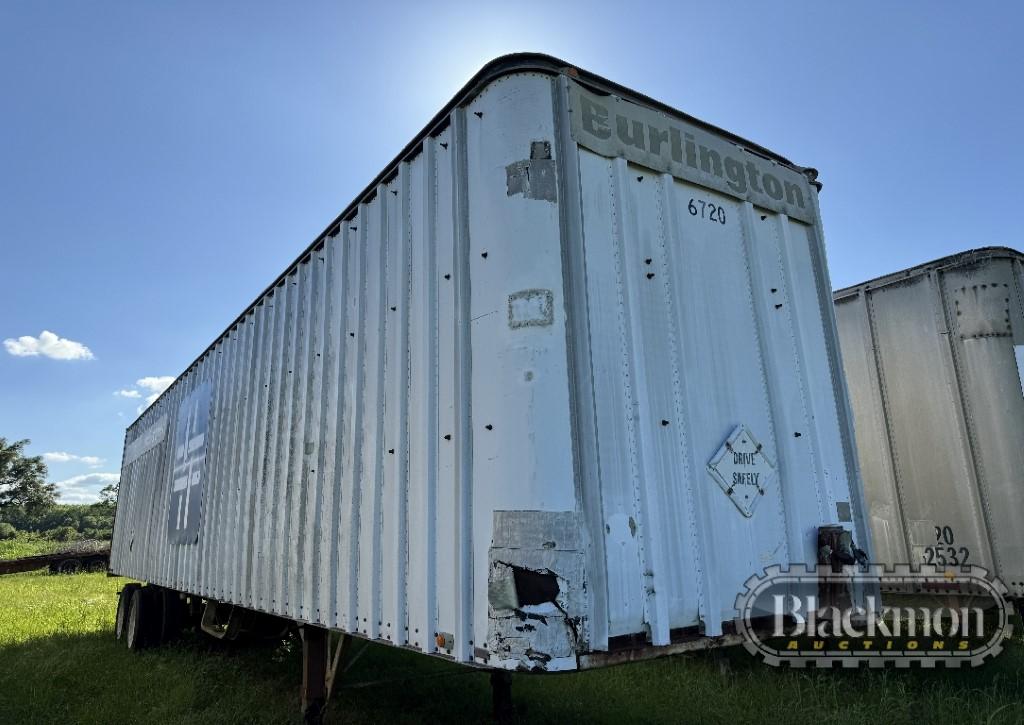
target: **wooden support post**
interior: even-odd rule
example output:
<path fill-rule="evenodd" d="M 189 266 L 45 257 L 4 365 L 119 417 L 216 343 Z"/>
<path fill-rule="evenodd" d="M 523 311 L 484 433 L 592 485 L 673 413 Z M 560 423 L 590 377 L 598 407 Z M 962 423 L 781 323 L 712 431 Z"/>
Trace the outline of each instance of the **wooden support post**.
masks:
<path fill-rule="evenodd" d="M 502 724 L 513 722 L 515 714 L 511 691 L 512 673 L 506 670 L 492 670 L 490 674 L 490 680 L 492 691 L 493 715 L 497 723 Z"/>
<path fill-rule="evenodd" d="M 300 631 L 303 647 L 303 677 L 301 697 L 301 705 L 304 722 L 317 725 L 322 722 L 323 714 L 327 699 L 327 679 L 329 664 L 329 632 L 325 629 L 309 625 L 300 625 Z"/>
<path fill-rule="evenodd" d="M 338 672 L 339 665 L 343 659 L 349 659 L 346 665 L 342 670 L 342 674 L 355 662 L 351 656 L 354 638 L 350 635 L 344 633 L 340 635 L 333 657 L 329 657 L 329 667 L 326 679 L 326 696 L 328 700 L 331 697 Z"/>

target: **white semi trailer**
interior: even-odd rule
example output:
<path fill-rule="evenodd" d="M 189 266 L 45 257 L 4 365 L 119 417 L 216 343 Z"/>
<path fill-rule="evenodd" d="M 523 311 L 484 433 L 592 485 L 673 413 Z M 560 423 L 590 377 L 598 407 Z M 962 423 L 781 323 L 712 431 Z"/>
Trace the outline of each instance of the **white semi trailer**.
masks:
<path fill-rule="evenodd" d="M 1024 298 L 1024 254 L 1008 248 L 981 248 L 959 253 L 836 291 L 835 303 L 846 373 L 854 412 L 861 468 L 877 560 L 885 564 L 982 565 L 1000 577 L 1013 597 L 1024 596 Z"/>
<path fill-rule="evenodd" d="M 113 572 L 149 583 L 127 591 L 120 618 L 132 642 L 176 624 L 145 625 L 183 600 L 203 609 L 207 630 L 226 632 L 254 611 L 301 623 L 306 633 L 311 707 L 317 703 L 327 630 L 498 671 L 571 671 L 734 640 L 735 600 L 746 579 L 769 565 L 816 561 L 818 527 L 837 524 L 866 542 L 850 412 L 843 381 L 818 205 L 816 171 L 552 57 L 526 54 L 500 58 L 487 65 L 127 431 L 111 563 Z"/>

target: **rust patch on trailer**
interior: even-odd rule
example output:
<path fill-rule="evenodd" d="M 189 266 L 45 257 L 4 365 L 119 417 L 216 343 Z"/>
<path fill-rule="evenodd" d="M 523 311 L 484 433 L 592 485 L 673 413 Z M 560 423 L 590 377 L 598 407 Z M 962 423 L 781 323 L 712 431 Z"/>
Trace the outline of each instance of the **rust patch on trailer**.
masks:
<path fill-rule="evenodd" d="M 521 195 L 525 198 L 553 202 L 557 202 L 557 189 L 555 163 L 551 156 L 551 144 L 547 141 L 533 141 L 531 145 L 529 158 L 506 165 L 507 196 Z"/>
<path fill-rule="evenodd" d="M 495 511 L 494 516 L 494 534 L 489 552 L 488 608 L 488 649 L 494 658 L 502 662 L 514 661 L 519 669 L 533 671 L 547 670 L 553 659 L 574 659 L 585 645 L 587 624 L 583 545 L 579 520 L 575 512 Z"/>

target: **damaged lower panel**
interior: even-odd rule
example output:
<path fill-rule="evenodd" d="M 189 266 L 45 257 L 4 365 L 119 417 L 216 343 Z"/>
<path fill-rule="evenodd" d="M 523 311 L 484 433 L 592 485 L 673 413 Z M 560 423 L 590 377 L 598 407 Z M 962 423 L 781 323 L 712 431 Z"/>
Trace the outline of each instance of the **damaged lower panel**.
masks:
<path fill-rule="evenodd" d="M 700 636 L 662 646 L 654 647 L 644 646 L 611 652 L 591 652 L 580 656 L 579 661 L 580 669 L 589 669 L 632 662 L 644 661 L 661 657 L 691 652 L 696 652 L 739 645 L 744 641 L 740 634 L 724 634 L 717 637 Z"/>
<path fill-rule="evenodd" d="M 577 669 L 577 653 L 586 648 L 587 630 L 587 602 L 581 527 L 575 512 L 495 511 L 494 516 L 494 536 L 489 553 L 489 612 L 487 647 L 492 665 L 508 669 L 535 671 Z"/>

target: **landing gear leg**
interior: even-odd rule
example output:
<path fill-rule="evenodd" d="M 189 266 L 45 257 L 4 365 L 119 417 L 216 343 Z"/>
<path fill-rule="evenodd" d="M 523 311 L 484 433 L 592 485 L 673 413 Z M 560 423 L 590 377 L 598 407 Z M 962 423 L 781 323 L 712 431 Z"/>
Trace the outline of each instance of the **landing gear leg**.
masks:
<path fill-rule="evenodd" d="M 490 680 L 492 691 L 493 714 L 496 722 L 503 725 L 513 722 L 515 711 L 512 700 L 512 673 L 504 670 L 493 670 L 490 675 Z"/>
<path fill-rule="evenodd" d="M 320 725 L 323 721 L 323 714 L 327 699 L 327 678 L 329 663 L 329 633 L 326 629 L 303 624 L 299 629 L 303 646 L 303 677 L 301 697 L 301 705 L 304 723 L 311 725 Z"/>

